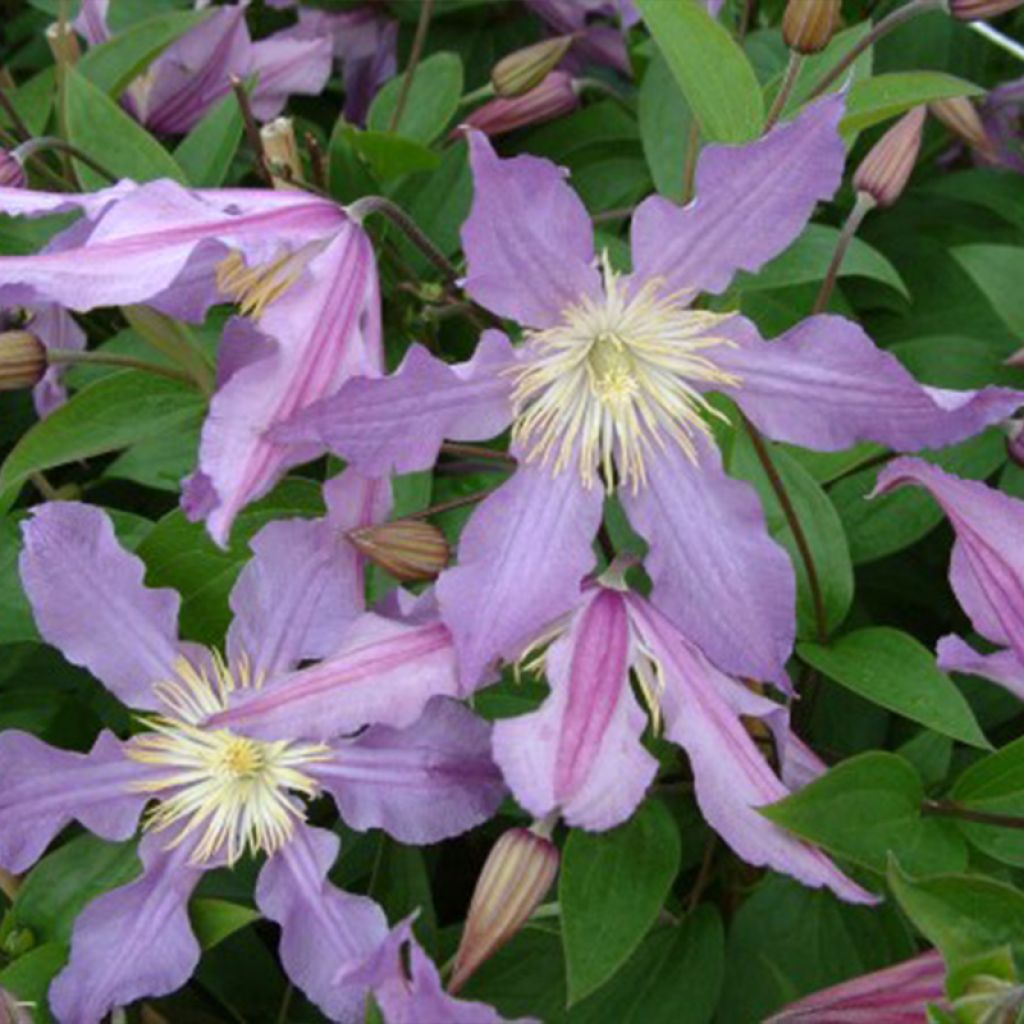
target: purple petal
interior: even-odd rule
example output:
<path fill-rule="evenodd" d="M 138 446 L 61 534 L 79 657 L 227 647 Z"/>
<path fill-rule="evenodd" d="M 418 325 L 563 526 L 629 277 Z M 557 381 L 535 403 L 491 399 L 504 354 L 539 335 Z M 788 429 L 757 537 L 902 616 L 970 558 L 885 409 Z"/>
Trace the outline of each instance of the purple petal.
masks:
<path fill-rule="evenodd" d="M 152 684 L 175 677 L 176 663 L 185 651 L 176 639 L 180 596 L 172 590 L 144 587 L 145 566 L 140 559 L 121 548 L 107 514 L 92 506 L 70 502 L 51 502 L 34 508 L 32 518 L 23 524 L 24 546 L 20 559 L 21 577 L 41 635 L 73 664 L 86 668 L 128 706 L 150 710 L 160 707 L 152 692 Z"/>
<path fill-rule="evenodd" d="M 514 476 L 485 499 L 465 527 L 459 543 L 459 565 L 442 573 L 436 586 L 442 616 L 454 635 L 464 690 L 478 686 L 488 666 L 499 657 L 516 658 L 541 630 L 578 603 L 580 582 L 595 564 L 592 543 L 601 519 L 604 495 L 599 488 L 584 489 L 574 465 L 554 477 L 548 469 L 521 463 Z"/>
<path fill-rule="evenodd" d="M 394 622 L 368 612 L 351 625 L 339 650 L 318 665 L 280 677 L 260 691 L 237 691 L 231 708 L 211 718 L 208 724 L 267 738 L 329 740 L 375 723 L 403 729 L 416 721 L 427 701 L 434 695 L 459 695 L 454 650 L 449 631 L 439 622 L 410 624 Z"/>
<path fill-rule="evenodd" d="M 231 594 L 231 606 L 235 616 L 228 634 L 228 653 L 232 664 L 245 657 L 256 675 L 267 677 L 294 667 L 299 661 L 321 659 L 337 649 L 350 623 L 365 610 L 363 559 L 345 537 L 348 530 L 386 520 L 390 507 L 390 487 L 387 481 L 367 479 L 349 469 L 326 485 L 324 489 L 330 512 L 326 518 L 314 520 L 295 519 L 272 522 L 263 527 L 249 543 L 255 555 L 242 572 Z"/>
<path fill-rule="evenodd" d="M 490 727 L 464 706 L 448 698 L 435 698 L 426 705 L 422 717 L 411 726 L 400 730 L 385 726 L 373 726 L 352 740 L 334 742 L 330 760 L 310 766 L 309 773 L 334 797 L 345 824 L 359 831 L 380 827 L 403 843 L 420 845 L 438 842 L 481 824 L 495 813 L 506 792 L 500 774 L 490 757 Z"/>
<path fill-rule="evenodd" d="M 124 757 L 120 743 L 109 731 L 102 732 L 88 755 L 53 748 L 25 732 L 11 731 L 0 733 L 0 839 L 0 867 L 15 873 L 25 871 L 44 853 L 49 843 L 74 819 L 98 836 L 115 842 L 132 837 L 148 797 L 129 791 L 130 785 L 146 774 L 139 764 Z"/>
<path fill-rule="evenodd" d="M 90 47 L 97 46 L 109 40 L 111 35 L 107 24 L 109 4 L 109 0 L 82 0 L 78 16 L 72 24 L 74 29 L 85 38 Z"/>
<path fill-rule="evenodd" d="M 900 451 L 944 447 L 972 436 L 1024 406 L 1024 392 L 992 387 L 976 391 L 951 391 L 921 386 L 894 357 L 878 348 L 857 324 L 838 316 L 820 315 L 808 318 L 777 339 L 766 343 L 749 321 L 738 317 L 724 325 L 724 332 L 736 346 L 716 348 L 714 359 L 719 368 L 739 376 L 740 384 L 727 390 L 757 427 L 770 437 L 818 450 L 842 450 L 864 441 L 874 441 Z"/>
<path fill-rule="evenodd" d="M 789 792 L 768 764 L 724 693 L 740 684 L 722 674 L 654 608 L 638 597 L 628 598 L 637 630 L 665 673 L 665 685 L 660 697 L 668 737 L 685 749 L 692 765 L 697 801 L 707 821 L 742 859 L 756 866 L 767 866 L 790 875 L 812 888 L 826 886 L 841 898 L 854 903 L 874 903 L 878 900 L 842 874 L 823 853 L 788 834 L 757 812 L 756 808 L 784 798 Z"/>
<path fill-rule="evenodd" d="M 929 490 L 948 516 L 956 533 L 950 568 L 950 581 L 961 604 L 978 632 L 996 644 L 1011 646 L 1019 661 L 1024 661 L 1024 546 L 1020 541 L 1024 527 L 1024 502 L 997 491 L 979 482 L 961 479 L 921 460 L 904 458 L 893 461 L 879 473 L 875 494 L 884 493 L 905 484 L 917 484 Z"/>
<path fill-rule="evenodd" d="M 11 187 L 0 187 L 0 211 L 11 216 L 44 216 L 57 213 L 82 212 L 91 220 L 98 217 L 114 202 L 138 190 L 139 186 L 131 180 L 122 180 L 107 188 L 89 193 L 53 192 Z"/>
<path fill-rule="evenodd" d="M 49 302 L 29 309 L 32 316 L 30 328 L 46 349 L 71 350 L 79 351 L 86 348 L 86 334 L 63 307 Z M 33 390 L 34 405 L 39 416 L 43 419 L 66 401 L 67 393 L 62 383 L 64 368 L 58 364 L 49 367 Z"/>
<path fill-rule="evenodd" d="M 942 670 L 979 676 L 999 684 L 1024 701 L 1024 663 L 1011 649 L 985 655 L 978 653 L 960 638 L 953 635 L 941 638 L 937 646 L 937 663 Z"/>
<path fill-rule="evenodd" d="M 337 858 L 340 842 L 332 833 L 302 825 L 276 855 L 269 859 L 259 875 L 255 899 L 262 913 L 281 927 L 280 956 L 288 977 L 332 1020 L 355 1023 L 362 1021 L 367 985 L 357 982 L 338 982 L 337 975 L 348 966 L 355 966 L 374 952 L 387 935 L 387 923 L 381 908 L 369 898 L 343 892 L 328 881 L 328 873 Z"/>
<path fill-rule="evenodd" d="M 466 291 L 480 304 L 495 313 L 531 327 L 544 328 L 559 322 L 565 309 L 585 298 L 601 296 L 600 276 L 594 266 L 593 229 L 585 207 L 565 181 L 566 171 L 546 160 L 524 155 L 506 160 L 498 158 L 486 136 L 478 131 L 469 131 L 470 159 L 474 182 L 474 202 L 461 231 L 467 262 Z"/>
<path fill-rule="evenodd" d="M 518 802 L 538 819 L 558 808 L 569 825 L 595 830 L 609 829 L 627 819 L 639 804 L 657 771 L 658 764 L 639 743 L 647 719 L 634 700 L 629 683 L 631 645 L 627 612 L 620 593 L 597 589 L 587 598 L 575 616 L 570 631 L 550 648 L 545 663 L 551 694 L 538 711 L 494 724 L 494 756 Z"/>
<path fill-rule="evenodd" d="M 256 117 L 264 121 L 278 116 L 291 95 L 319 95 L 323 90 L 331 74 L 333 59 L 333 42 L 329 37 L 303 38 L 289 29 L 252 44 L 249 48 L 247 74 L 257 75 L 257 84 L 251 98 L 252 109 Z"/>
<path fill-rule="evenodd" d="M 282 442 L 315 444 L 327 448 L 367 475 L 380 476 L 432 468 L 444 439 L 475 442 L 499 435 L 512 419 L 510 397 L 512 385 L 503 371 L 513 363 L 514 353 L 506 336 L 498 331 L 485 331 L 471 361 L 449 366 L 418 345 L 412 346 L 398 370 L 390 376 L 376 379 L 362 378 L 349 381 L 336 396 L 311 405 L 273 433 Z"/>
<path fill-rule="evenodd" d="M 760 502 L 752 486 L 725 475 L 717 448 L 706 442 L 697 467 L 671 444 L 650 460 L 648 484 L 635 495 L 626 489 L 619 495 L 633 526 L 651 543 L 645 565 L 654 585 L 654 602 L 725 671 L 776 683 L 787 690 L 789 685 L 784 666 L 794 640 L 795 576 L 788 554 L 769 536 Z"/>
<path fill-rule="evenodd" d="M 763 138 L 743 146 L 709 145 L 703 149 L 697 163 L 695 199 L 683 208 L 662 197 L 651 196 L 637 208 L 632 223 L 634 279 L 641 283 L 656 277 L 664 281 L 664 291 L 690 294 L 725 291 L 737 270 L 755 271 L 797 239 L 819 201 L 829 199 L 840 185 L 846 154 L 838 129 L 846 98 L 836 93 L 815 102 L 791 122 L 775 127 Z"/>
<path fill-rule="evenodd" d="M 167 851 L 167 835 L 149 834 L 138 847 L 144 873 L 134 882 L 105 894 L 91 902 L 74 924 L 70 962 L 52 984 L 49 997 L 54 1014 L 64 1024 L 95 1024 L 115 1007 L 126 1005 L 140 998 L 169 994 L 184 985 L 198 964 L 201 949 L 192 931 L 188 914 L 188 901 L 204 870 L 187 863 L 193 847 L 187 842 Z"/>
<path fill-rule="evenodd" d="M 217 542 L 224 545 L 236 514 L 250 502 L 266 494 L 289 467 L 307 460 L 312 454 L 308 446 L 290 447 L 268 439 L 267 432 L 317 400 L 335 394 L 349 377 L 380 372 L 382 358 L 378 285 L 371 243 L 361 228 L 348 221 L 324 250 L 308 264 L 302 276 L 284 295 L 271 303 L 259 321 L 260 331 L 278 343 L 269 355 L 236 371 L 214 396 L 200 442 L 199 465 L 218 499 L 207 519 L 208 530 Z"/>

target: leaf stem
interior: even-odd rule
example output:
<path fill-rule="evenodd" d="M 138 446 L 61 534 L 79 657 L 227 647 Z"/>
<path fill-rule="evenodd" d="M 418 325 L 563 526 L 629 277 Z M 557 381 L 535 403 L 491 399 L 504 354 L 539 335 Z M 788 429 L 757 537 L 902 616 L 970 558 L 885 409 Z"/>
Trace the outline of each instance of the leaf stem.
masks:
<path fill-rule="evenodd" d="M 0 88 L 0 105 L 9 118 L 12 125 L 23 141 L 32 138 L 32 133 L 26 123 L 22 118 L 7 93 L 6 89 Z"/>
<path fill-rule="evenodd" d="M 993 813 L 971 809 L 951 800 L 925 800 L 921 808 L 921 813 L 926 816 L 947 817 L 991 826 L 1018 829 L 1024 829 L 1024 816 Z"/>
<path fill-rule="evenodd" d="M 110 183 L 115 183 L 119 180 L 117 176 L 76 146 L 59 138 L 48 136 L 43 136 L 30 139 L 20 144 L 13 150 L 11 155 L 21 163 L 41 152 L 48 151 L 57 151 L 68 155 L 84 164 L 94 171 L 107 179 Z"/>
<path fill-rule="evenodd" d="M 784 110 L 798 79 L 803 62 L 803 56 L 795 50 L 790 52 L 789 60 L 783 80 L 767 115 L 763 131 L 768 132 L 775 124 Z"/>
<path fill-rule="evenodd" d="M 133 369 L 154 374 L 177 381 L 195 385 L 195 381 L 192 375 L 183 371 L 127 356 L 99 351 L 82 351 L 66 349 L 48 349 L 47 360 L 50 364 L 59 365 L 91 364 Z"/>
<path fill-rule="evenodd" d="M 876 204 L 874 198 L 865 192 L 858 190 L 854 206 L 842 228 L 830 263 L 812 310 L 812 315 L 822 313 L 826 308 L 835 286 L 846 252 L 866 214 L 872 210 Z"/>
<path fill-rule="evenodd" d="M 497 460 L 514 466 L 518 464 L 516 458 L 510 454 L 481 446 L 449 442 L 444 442 L 441 447 L 441 451 L 446 454 L 471 458 L 479 458 Z"/>
<path fill-rule="evenodd" d="M 434 0 L 421 0 L 420 14 L 408 63 L 405 72 L 397 101 L 388 126 L 388 131 L 393 133 L 397 130 L 405 110 L 410 92 L 425 44 L 434 5 Z"/>
<path fill-rule="evenodd" d="M 258 124 L 252 110 L 244 82 L 238 75 L 230 75 L 230 84 L 242 117 L 246 138 L 254 157 L 258 174 L 268 186 L 273 187 L 273 178 L 268 167 Z"/>

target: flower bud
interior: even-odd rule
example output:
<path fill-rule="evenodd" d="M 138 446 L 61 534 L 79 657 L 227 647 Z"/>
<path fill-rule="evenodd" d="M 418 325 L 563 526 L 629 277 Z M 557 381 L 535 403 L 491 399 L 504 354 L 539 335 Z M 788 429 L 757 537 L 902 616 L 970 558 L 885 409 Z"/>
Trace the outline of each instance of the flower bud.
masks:
<path fill-rule="evenodd" d="M 21 189 L 27 186 L 27 177 L 23 166 L 19 159 L 10 151 L 0 148 L 0 186 L 4 187 Z"/>
<path fill-rule="evenodd" d="M 928 105 L 929 111 L 952 133 L 984 157 L 990 160 L 995 158 L 994 146 L 973 103 L 966 97 L 954 97 L 947 99 L 934 101 Z"/>
<path fill-rule="evenodd" d="M 346 535 L 359 552 L 400 581 L 409 582 L 434 579 L 447 565 L 450 553 L 448 544 L 442 532 L 436 527 L 424 521 L 407 519 L 379 525 L 357 528 Z"/>
<path fill-rule="evenodd" d="M 550 840 L 526 828 L 514 828 L 502 835 L 492 849 L 476 884 L 463 934 L 457 953 L 449 990 L 454 993 L 459 991 L 482 964 L 516 935 L 547 893 L 557 874 L 559 859 L 558 850 Z"/>
<path fill-rule="evenodd" d="M 32 1004 L 20 1002 L 6 990 L 0 988 L 0 1024 L 32 1024 L 33 1016 L 29 1009 Z"/>
<path fill-rule="evenodd" d="M 1023 347 L 1005 360 L 1005 365 L 1015 367 L 1024 367 L 1024 348 Z"/>
<path fill-rule="evenodd" d="M 892 205 L 902 193 L 913 170 L 920 148 L 926 109 L 923 105 L 912 109 L 884 134 L 868 153 L 854 174 L 853 183 L 855 191 L 866 193 L 881 207 Z"/>
<path fill-rule="evenodd" d="M 42 378 L 47 368 L 46 350 L 36 335 L 27 330 L 13 330 L 0 333 L 0 389 L 5 391 L 26 389 L 35 386 Z"/>
<path fill-rule="evenodd" d="M 514 52 L 501 59 L 494 67 L 491 73 L 491 81 L 497 96 L 507 98 L 519 96 L 539 85 L 564 57 L 573 41 L 572 34 L 547 39 Z"/>
<path fill-rule="evenodd" d="M 1011 420 L 1006 424 L 1007 436 L 1007 453 L 1010 459 L 1020 467 L 1024 469 L 1024 420 Z"/>
<path fill-rule="evenodd" d="M 973 21 L 981 19 L 992 18 L 1015 9 L 1023 4 L 1024 0 L 949 0 L 950 13 L 953 17 L 963 21 Z"/>
<path fill-rule="evenodd" d="M 302 181 L 302 167 L 297 145 L 292 118 L 287 117 L 279 117 L 260 127 L 260 138 L 264 154 L 275 188 L 280 189 L 294 188 L 295 184 Z"/>
<path fill-rule="evenodd" d="M 520 96 L 512 98 L 498 98 L 487 103 L 471 113 L 464 122 L 492 137 L 521 127 L 551 120 L 576 109 L 579 104 L 575 83 L 569 74 L 559 71 L 552 71 L 539 85 Z"/>
<path fill-rule="evenodd" d="M 841 0 L 789 0 L 783 17 L 782 28 L 784 40 L 790 49 L 802 55 L 808 55 L 818 53 L 827 47 L 839 25 Z"/>
<path fill-rule="evenodd" d="M 74 66 L 81 57 L 81 51 L 78 39 L 69 23 L 62 21 L 50 23 L 45 32 L 45 37 L 55 61 L 59 65 Z"/>

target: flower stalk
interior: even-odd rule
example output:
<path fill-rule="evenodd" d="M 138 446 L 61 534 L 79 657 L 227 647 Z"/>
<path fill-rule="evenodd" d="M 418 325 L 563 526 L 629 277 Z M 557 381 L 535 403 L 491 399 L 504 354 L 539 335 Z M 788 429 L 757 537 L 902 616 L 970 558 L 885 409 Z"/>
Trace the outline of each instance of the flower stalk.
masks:
<path fill-rule="evenodd" d="M 827 307 L 833 291 L 847 251 L 856 233 L 867 214 L 876 206 L 876 201 L 869 193 L 861 191 L 856 194 L 855 204 L 843 226 L 834 252 L 821 287 L 815 301 L 812 312 L 816 314 L 823 312 Z"/>
<path fill-rule="evenodd" d="M 119 179 L 116 175 L 92 157 L 74 145 L 56 137 L 48 136 L 44 136 L 29 139 L 17 146 L 10 155 L 22 163 L 42 152 L 49 151 L 55 151 L 65 154 L 82 163 L 112 183 L 116 183 Z"/>

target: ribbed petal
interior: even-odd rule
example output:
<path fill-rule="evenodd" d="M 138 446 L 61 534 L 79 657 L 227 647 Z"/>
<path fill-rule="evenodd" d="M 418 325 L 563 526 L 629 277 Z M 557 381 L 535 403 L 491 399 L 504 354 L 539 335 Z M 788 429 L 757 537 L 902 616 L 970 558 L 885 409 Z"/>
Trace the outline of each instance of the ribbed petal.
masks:
<path fill-rule="evenodd" d="M 977 652 L 960 638 L 952 635 L 941 638 L 937 646 L 937 663 L 942 670 L 980 676 L 1002 686 L 1024 701 L 1024 663 L 1011 649 L 985 655 Z"/>
<path fill-rule="evenodd" d="M 289 977 L 331 1020 L 345 1024 L 363 1024 L 367 986 L 360 982 L 345 982 L 339 978 L 339 973 L 358 964 L 374 952 L 387 936 L 387 921 L 381 908 L 369 898 L 343 892 L 330 882 L 327 876 L 337 857 L 341 842 L 331 832 L 300 825 L 289 842 L 266 863 L 259 876 L 255 900 L 262 913 L 281 927 L 280 958 Z"/>
<path fill-rule="evenodd" d="M 462 705 L 448 698 L 435 698 L 428 703 L 421 718 L 405 730 L 375 725 L 352 740 L 334 742 L 330 760 L 309 766 L 308 771 L 334 798 L 345 823 L 360 831 L 379 827 L 403 843 L 420 845 L 438 842 L 481 824 L 495 813 L 506 791 L 499 772 L 490 757 L 491 727 Z"/>
<path fill-rule="evenodd" d="M 71 350 L 79 351 L 86 348 L 86 335 L 66 310 L 57 304 L 47 303 L 28 309 L 32 316 L 30 328 L 46 349 Z M 33 399 L 36 410 L 40 417 L 47 416 L 67 400 L 67 392 L 62 383 L 64 367 L 57 365 L 50 365 L 39 382 L 33 389 Z"/>
<path fill-rule="evenodd" d="M 598 297 L 601 292 L 599 275 L 594 265 L 593 230 L 586 208 L 565 181 L 566 172 L 549 161 L 526 155 L 506 160 L 498 158 L 484 133 L 469 131 L 470 160 L 474 183 L 474 202 L 461 231 L 467 262 L 466 291 L 479 303 L 495 313 L 531 327 L 544 328 L 559 322 L 565 309 L 586 297 Z"/>
<path fill-rule="evenodd" d="M 290 30 L 284 30 L 249 46 L 246 73 L 257 75 L 257 83 L 251 99 L 253 112 L 263 122 L 279 115 L 291 95 L 319 95 L 323 90 L 331 74 L 333 59 L 333 42 L 329 37 L 303 38 Z"/>

